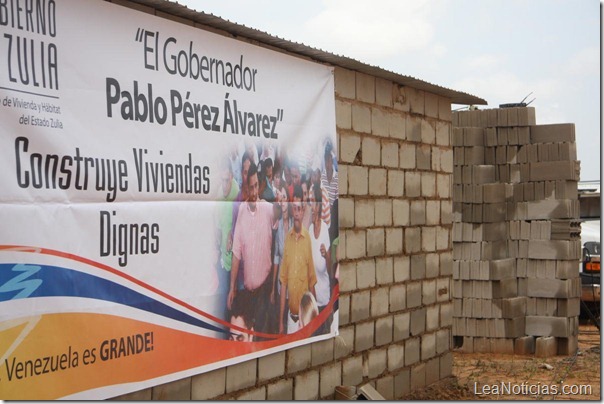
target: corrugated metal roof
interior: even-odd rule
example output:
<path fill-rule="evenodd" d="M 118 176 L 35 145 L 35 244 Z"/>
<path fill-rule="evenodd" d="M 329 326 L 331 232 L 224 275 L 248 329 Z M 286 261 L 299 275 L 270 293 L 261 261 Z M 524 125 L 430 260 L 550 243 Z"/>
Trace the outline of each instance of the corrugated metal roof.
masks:
<path fill-rule="evenodd" d="M 454 104 L 471 105 L 488 105 L 485 100 L 469 94 L 440 86 L 412 77 L 403 75 L 361 62 L 351 58 L 334 54 L 302 44 L 283 39 L 265 32 L 226 20 L 215 15 L 197 11 L 175 2 L 167 0 L 130 0 L 131 2 L 152 7 L 157 10 L 213 28 L 222 30 L 233 35 L 253 40 L 289 52 L 307 57 L 317 61 L 367 74 L 392 81 L 398 84 L 422 90 L 445 97 L 450 98 Z"/>

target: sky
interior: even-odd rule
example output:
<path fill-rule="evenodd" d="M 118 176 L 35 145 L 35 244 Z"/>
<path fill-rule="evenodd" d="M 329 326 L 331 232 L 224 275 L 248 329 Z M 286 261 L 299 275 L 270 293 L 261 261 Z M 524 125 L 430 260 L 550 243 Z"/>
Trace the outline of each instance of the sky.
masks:
<path fill-rule="evenodd" d="M 179 0 L 180 4 L 286 39 L 359 61 L 434 84 L 478 96 L 489 103 L 478 108 L 496 108 L 501 104 L 533 100 L 530 106 L 535 107 L 537 124 L 575 123 L 578 158 L 581 162 L 581 180 L 600 180 L 601 133 L 600 4 L 597 0 L 308 0 L 301 1 L 254 0 Z M 453 104 L 454 109 L 466 106 Z"/>

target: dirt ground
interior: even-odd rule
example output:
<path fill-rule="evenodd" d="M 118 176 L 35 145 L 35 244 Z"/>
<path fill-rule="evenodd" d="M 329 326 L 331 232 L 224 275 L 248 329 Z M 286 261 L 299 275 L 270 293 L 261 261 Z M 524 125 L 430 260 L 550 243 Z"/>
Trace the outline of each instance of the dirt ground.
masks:
<path fill-rule="evenodd" d="M 531 356 L 492 354 L 464 354 L 453 351 L 453 376 L 403 398 L 407 400 L 568 400 L 600 400 L 600 367 L 601 363 L 600 344 L 600 333 L 595 326 L 586 323 L 580 325 L 579 336 L 579 351 L 577 355 L 569 356 L 557 356 L 550 358 L 538 358 Z M 505 391 L 506 386 L 511 392 Z"/>

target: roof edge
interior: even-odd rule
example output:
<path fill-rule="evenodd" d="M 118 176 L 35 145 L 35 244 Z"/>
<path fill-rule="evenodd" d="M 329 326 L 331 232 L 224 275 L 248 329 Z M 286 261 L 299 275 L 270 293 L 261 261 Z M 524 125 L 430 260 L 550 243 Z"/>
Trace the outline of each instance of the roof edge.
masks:
<path fill-rule="evenodd" d="M 389 80 L 395 83 L 425 91 L 451 99 L 452 104 L 471 105 L 488 105 L 485 100 L 470 94 L 454 90 L 427 82 L 413 77 L 400 74 L 347 57 L 338 55 L 303 44 L 290 41 L 244 25 L 232 22 L 217 16 L 191 9 L 177 2 L 168 0 L 126 0 L 130 2 L 151 7 L 159 11 L 192 21 L 212 28 L 224 31 L 237 37 L 241 37 L 292 53 L 307 57 L 313 60 L 356 71 Z"/>

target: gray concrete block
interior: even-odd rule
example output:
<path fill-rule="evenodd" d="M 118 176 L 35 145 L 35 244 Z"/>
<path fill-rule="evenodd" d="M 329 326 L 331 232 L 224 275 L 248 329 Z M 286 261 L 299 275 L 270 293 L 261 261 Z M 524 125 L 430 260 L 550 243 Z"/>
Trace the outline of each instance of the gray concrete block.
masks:
<path fill-rule="evenodd" d="M 436 331 L 436 354 L 441 354 L 447 351 L 451 348 L 451 335 L 449 329 L 443 329 Z"/>
<path fill-rule="evenodd" d="M 319 397 L 319 372 L 315 370 L 312 370 L 298 375 L 295 377 L 294 400 L 317 400 Z"/>
<path fill-rule="evenodd" d="M 287 361 L 286 360 L 287 373 L 290 374 L 306 369 L 311 366 L 311 345 L 304 345 L 294 348 L 290 349 L 286 351 Z"/>
<path fill-rule="evenodd" d="M 342 384 L 350 386 L 358 386 L 363 380 L 363 355 L 358 356 L 345 359 L 342 363 Z"/>
<path fill-rule="evenodd" d="M 426 376 L 426 386 L 436 382 L 440 379 L 440 358 L 436 357 L 429 360 L 426 364 L 425 372 Z"/>
<path fill-rule="evenodd" d="M 451 352 L 449 352 L 444 355 L 440 357 L 439 369 L 440 371 L 440 378 L 443 379 L 445 378 L 453 375 L 453 356 Z"/>
<path fill-rule="evenodd" d="M 191 384 L 191 400 L 208 400 L 224 394 L 226 390 L 226 367 L 209 372 L 200 374 L 192 377 Z"/>
<path fill-rule="evenodd" d="M 555 356 L 557 353 L 557 345 L 556 338 L 552 336 L 544 336 L 536 338 L 535 355 L 536 357 L 545 358 Z"/>
<path fill-rule="evenodd" d="M 420 306 L 422 303 L 422 282 L 421 281 L 417 282 L 411 282 L 407 284 L 407 307 L 412 308 Z"/>
<path fill-rule="evenodd" d="M 376 274 L 375 259 L 365 259 L 357 262 L 357 276 L 356 274 L 357 287 L 360 289 L 370 288 L 375 286 L 376 282 Z"/>
<path fill-rule="evenodd" d="M 514 339 L 514 353 L 518 355 L 531 355 L 535 353 L 535 336 L 525 336 Z"/>
<path fill-rule="evenodd" d="M 404 361 L 404 353 L 405 349 L 403 344 L 393 344 L 387 347 L 387 351 L 388 371 L 392 372 L 405 366 Z"/>
<path fill-rule="evenodd" d="M 409 366 L 416 363 L 420 361 L 420 338 L 410 338 L 405 341 L 405 352 L 404 354 L 405 366 Z"/>
<path fill-rule="evenodd" d="M 436 355 L 436 333 L 427 333 L 421 336 L 421 360 L 424 361 L 433 357 Z"/>
<path fill-rule="evenodd" d="M 393 338 L 394 342 L 403 341 L 409 337 L 410 333 L 410 313 L 406 312 L 401 314 L 395 315 L 393 321 L 394 331 Z"/>
<path fill-rule="evenodd" d="M 355 331 L 354 326 L 344 327 L 340 326 L 339 331 L 339 335 L 335 338 L 334 345 L 334 358 L 337 360 L 343 357 L 347 356 L 353 352 Z"/>
<path fill-rule="evenodd" d="M 529 297 L 556 298 L 569 298 L 572 294 L 572 284 L 571 280 L 546 279 L 527 278 L 527 291 Z"/>
<path fill-rule="evenodd" d="M 397 399 L 402 397 L 410 393 L 411 389 L 410 388 L 410 369 L 408 368 L 403 370 L 394 376 L 395 388 L 394 394 Z"/>
<path fill-rule="evenodd" d="M 371 317 L 378 317 L 385 314 L 389 312 L 389 287 L 382 287 L 380 288 L 371 290 Z"/>
<path fill-rule="evenodd" d="M 366 319 L 370 317 L 370 290 L 365 290 L 365 291 L 353 293 L 351 296 L 351 322 L 357 322 Z"/>
<path fill-rule="evenodd" d="M 412 391 L 426 387 L 426 364 L 422 363 L 412 367 L 411 372 L 410 382 Z"/>
<path fill-rule="evenodd" d="M 526 316 L 526 335 L 549 337 L 568 337 L 577 334 L 577 330 L 573 328 L 569 318 L 563 317 L 530 316 Z"/>
<path fill-rule="evenodd" d="M 336 363 L 322 367 L 320 370 L 320 398 L 333 398 L 336 386 L 342 385 L 342 363 L 336 361 Z"/>
<path fill-rule="evenodd" d="M 258 380 L 262 382 L 278 377 L 282 376 L 285 372 L 285 352 L 279 352 L 273 354 L 262 357 L 258 359 Z"/>
<path fill-rule="evenodd" d="M 372 321 L 361 323 L 362 324 L 356 324 L 355 329 L 355 352 L 361 352 L 369 349 L 374 346 L 374 322 Z"/>
<path fill-rule="evenodd" d="M 267 390 L 266 386 L 261 386 L 261 387 L 247 391 L 242 394 L 237 396 L 236 400 L 241 401 L 265 401 L 267 398 Z"/>
<path fill-rule="evenodd" d="M 376 390 L 387 400 L 393 400 L 394 396 L 394 377 L 390 375 L 381 378 L 376 381 Z"/>
<path fill-rule="evenodd" d="M 565 123 L 563 124 L 558 124 L 538 125 L 530 126 L 530 135 L 531 143 L 545 143 L 568 142 L 575 142 L 575 125 L 571 123 Z"/>
<path fill-rule="evenodd" d="M 431 331 L 435 330 L 439 328 L 440 318 L 440 306 L 434 305 L 435 306 L 430 306 L 426 308 L 426 330 Z"/>
<path fill-rule="evenodd" d="M 389 299 L 390 308 L 390 312 L 394 312 L 406 309 L 406 302 L 407 298 L 406 289 L 405 283 L 400 285 L 395 285 L 390 288 Z"/>
<path fill-rule="evenodd" d="M 379 376 L 386 370 L 387 366 L 387 348 L 382 348 L 380 349 L 375 349 L 370 351 L 368 355 L 368 376 L 371 380 Z"/>
<path fill-rule="evenodd" d="M 257 360 L 248 360 L 250 361 L 243 362 L 227 367 L 226 376 L 226 393 L 230 393 L 236 391 L 255 385 L 257 377 Z"/>
<path fill-rule="evenodd" d="M 267 400 L 274 401 L 288 401 L 293 400 L 293 379 L 282 379 L 267 385 Z"/>
<path fill-rule="evenodd" d="M 415 310 L 411 312 L 410 328 L 410 333 L 414 336 L 422 334 L 426 328 L 426 308 L 421 308 Z"/>
<path fill-rule="evenodd" d="M 578 348 L 578 337 L 577 335 L 571 336 L 567 338 L 557 338 L 557 342 L 558 346 L 557 353 L 559 355 L 573 355 L 577 352 Z"/>
<path fill-rule="evenodd" d="M 429 280 L 424 280 L 422 283 L 422 305 L 428 305 L 432 304 L 436 302 L 436 279 L 431 279 Z M 413 264 L 413 256 L 412 258 L 412 266 Z"/>
<path fill-rule="evenodd" d="M 375 323 L 376 330 L 375 331 L 375 335 L 376 345 L 379 346 L 385 345 L 391 343 L 393 340 L 393 316 L 390 316 L 377 319 Z"/>
<path fill-rule="evenodd" d="M 173 401 L 180 400 L 191 400 L 191 378 L 186 378 L 152 387 L 152 400 L 169 400 Z"/>
<path fill-rule="evenodd" d="M 311 365 L 314 366 L 322 364 L 328 362 L 332 361 L 334 357 L 334 339 L 330 338 L 322 341 L 314 342 L 311 346 Z"/>

